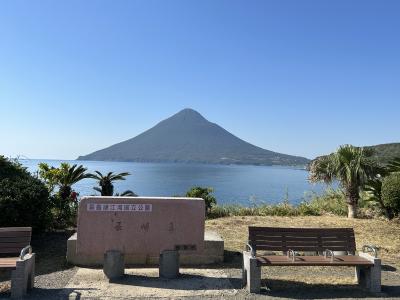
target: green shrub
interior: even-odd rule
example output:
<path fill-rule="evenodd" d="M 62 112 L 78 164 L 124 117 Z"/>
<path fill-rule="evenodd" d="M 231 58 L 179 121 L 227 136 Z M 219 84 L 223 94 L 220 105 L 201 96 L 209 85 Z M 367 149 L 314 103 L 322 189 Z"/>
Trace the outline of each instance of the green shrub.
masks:
<path fill-rule="evenodd" d="M 192 187 L 186 194 L 186 198 L 187 197 L 201 198 L 205 200 L 206 214 L 208 214 L 211 212 L 211 208 L 215 205 L 216 205 L 216 198 L 212 195 L 213 189 L 211 188 L 205 188 L 197 186 L 196 187 Z"/>
<path fill-rule="evenodd" d="M 346 198 L 342 190 L 329 188 L 330 189 L 326 189 L 324 193 L 320 195 L 314 193 L 305 196 L 309 198 L 309 199 L 300 204 L 301 209 L 313 215 L 334 214 L 332 215 L 347 216 L 347 209 Z"/>
<path fill-rule="evenodd" d="M 400 215 L 400 173 L 392 173 L 383 179 L 382 185 L 382 189 L 381 194 L 383 203 L 391 210 L 392 214 L 396 215 Z"/>
<path fill-rule="evenodd" d="M 0 156 L 0 180 L 7 178 L 27 177 L 30 175 L 26 170 L 26 168 L 21 165 L 17 160 L 11 160 L 1 155 Z"/>
<path fill-rule="evenodd" d="M 208 215 L 209 218 L 215 218 L 231 216 L 317 216 L 327 214 L 332 214 L 342 216 L 347 216 L 347 208 L 344 195 L 341 190 L 327 189 L 322 195 L 312 194 L 307 195 L 307 198 L 298 205 L 292 205 L 286 200 L 280 203 L 270 205 L 266 204 L 254 205 L 247 207 L 239 205 L 222 205 L 224 206 L 215 205 L 212 210 Z"/>
<path fill-rule="evenodd" d="M 0 227 L 23 226 L 29 226 L 33 227 L 33 230 L 41 231 L 49 228 L 51 221 L 51 216 L 50 211 L 51 207 L 51 203 L 49 199 L 49 193 L 45 185 L 39 180 L 31 176 L 25 176 L 27 177 L 13 178 L 14 179 L 7 178 L 0 180 Z"/>

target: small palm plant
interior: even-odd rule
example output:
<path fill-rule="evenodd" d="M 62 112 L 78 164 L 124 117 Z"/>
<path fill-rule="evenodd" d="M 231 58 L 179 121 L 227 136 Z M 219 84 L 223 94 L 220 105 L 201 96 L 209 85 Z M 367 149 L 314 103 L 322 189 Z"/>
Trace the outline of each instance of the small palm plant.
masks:
<path fill-rule="evenodd" d="M 59 188 L 59 193 L 62 199 L 66 199 L 71 195 L 72 191 L 72 185 L 84 179 L 89 177 L 89 174 L 86 173 L 87 168 L 85 168 L 81 165 L 78 166 L 75 164 L 71 166 L 67 164 L 61 164 L 60 170 L 61 170 L 58 176 Z"/>
<path fill-rule="evenodd" d="M 116 193 L 115 196 L 126 197 L 134 197 L 138 195 L 136 194 L 132 191 L 131 190 L 127 190 L 121 193 Z"/>
<path fill-rule="evenodd" d="M 114 187 L 113 182 L 119 180 L 123 180 L 127 179 L 125 177 L 130 175 L 130 173 L 126 172 L 124 172 L 117 174 L 110 172 L 105 175 L 98 171 L 94 171 L 96 172 L 94 174 L 90 174 L 90 178 L 92 178 L 98 181 L 99 187 L 94 187 L 94 191 L 95 190 L 101 193 L 101 196 L 112 196 L 114 193 Z M 125 196 L 130 193 L 135 194 L 133 192 L 129 191 L 125 191 Z"/>
<path fill-rule="evenodd" d="M 374 179 L 381 171 L 377 163 L 370 159 L 373 153 L 370 149 L 356 147 L 351 145 L 342 145 L 336 152 L 329 155 L 320 157 L 314 160 L 310 165 L 310 171 L 309 180 L 312 182 L 317 182 L 321 181 L 327 183 L 331 183 L 336 180 L 339 182 L 345 193 L 348 207 L 348 217 L 353 218 L 357 217 L 357 208 L 360 197 L 359 193 L 362 190 L 369 180 Z"/>

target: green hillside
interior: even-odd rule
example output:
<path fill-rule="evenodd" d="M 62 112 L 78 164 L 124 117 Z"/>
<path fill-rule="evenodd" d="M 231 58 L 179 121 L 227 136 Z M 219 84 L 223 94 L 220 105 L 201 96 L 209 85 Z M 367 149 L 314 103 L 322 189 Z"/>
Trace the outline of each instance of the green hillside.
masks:
<path fill-rule="evenodd" d="M 366 147 L 366 148 L 370 148 L 374 150 L 374 158 L 378 160 L 381 163 L 385 163 L 394 158 L 395 157 L 400 157 L 400 143 L 389 143 L 387 144 L 382 144 L 371 146 Z"/>

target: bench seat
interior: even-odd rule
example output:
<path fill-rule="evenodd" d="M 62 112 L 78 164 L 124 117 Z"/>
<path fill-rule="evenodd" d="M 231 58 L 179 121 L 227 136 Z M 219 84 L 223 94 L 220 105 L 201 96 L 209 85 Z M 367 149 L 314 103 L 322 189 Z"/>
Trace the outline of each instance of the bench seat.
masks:
<path fill-rule="evenodd" d="M 0 269 L 11 270 L 11 299 L 19 299 L 23 297 L 27 294 L 28 289 L 33 288 L 34 284 L 35 255 L 32 251 L 30 244 L 31 241 L 32 227 L 0 227 Z"/>
<path fill-rule="evenodd" d="M 17 262 L 19 259 L 19 257 L 2 257 L 4 258 L 0 258 L 0 268 L 15 269 L 17 264 Z"/>
<path fill-rule="evenodd" d="M 299 266 L 310 266 L 351 267 L 355 268 L 355 276 L 358 283 L 372 292 L 381 292 L 381 261 L 377 256 L 377 251 L 375 247 L 366 245 L 362 247 L 362 251 L 357 253 L 354 231 L 352 228 L 287 228 L 265 227 L 256 227 L 250 226 L 247 248 L 243 253 L 243 273 L 242 271 L 243 284 L 250 293 L 259 293 L 261 285 L 261 267 L 286 266 L 294 267 Z M 274 255 L 266 254 L 265 251 L 279 252 L 283 255 Z M 373 257 L 368 251 L 373 252 Z"/>
<path fill-rule="evenodd" d="M 330 260 L 330 258 L 326 258 L 323 256 L 296 256 L 294 262 L 286 257 L 288 256 L 280 255 L 272 255 L 268 256 L 256 256 L 258 266 L 311 266 L 373 266 L 373 263 L 369 260 L 365 258 L 357 256 L 349 255 L 345 255 L 335 256 L 333 261 Z"/>

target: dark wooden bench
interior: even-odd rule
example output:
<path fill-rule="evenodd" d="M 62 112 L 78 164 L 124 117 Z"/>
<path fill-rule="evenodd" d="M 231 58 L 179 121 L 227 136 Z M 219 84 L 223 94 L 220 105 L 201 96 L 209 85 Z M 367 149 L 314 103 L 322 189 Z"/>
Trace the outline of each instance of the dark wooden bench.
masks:
<path fill-rule="evenodd" d="M 381 261 L 377 256 L 377 252 L 375 247 L 367 245 L 363 246 L 362 252 L 355 256 L 356 246 L 354 232 L 353 228 L 285 228 L 263 227 L 249 227 L 249 237 L 246 251 L 243 252 L 243 284 L 251 292 L 256 293 L 260 292 L 261 266 L 348 266 L 356 268 L 356 278 L 358 282 L 372 292 L 380 292 L 381 288 Z M 279 251 L 280 255 L 273 253 L 261 254 L 260 251 L 266 252 Z M 367 253 L 372 251 L 374 255 Z"/>
<path fill-rule="evenodd" d="M 10 227 L 6 228 L 0 228 L 0 269 L 7 269 L 11 270 L 11 298 L 22 298 L 27 292 L 27 290 L 33 288 L 34 284 L 34 278 L 35 256 L 30 245 L 32 228 L 30 227 Z"/>

